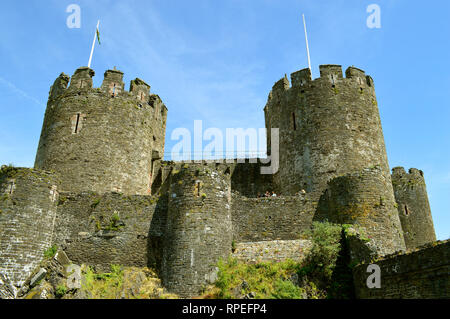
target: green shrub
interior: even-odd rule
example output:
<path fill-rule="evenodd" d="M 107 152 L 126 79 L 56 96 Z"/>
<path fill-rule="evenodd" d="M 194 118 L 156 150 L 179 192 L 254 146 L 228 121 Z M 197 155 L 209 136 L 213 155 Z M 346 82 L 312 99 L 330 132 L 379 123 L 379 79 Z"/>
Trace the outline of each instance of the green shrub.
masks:
<path fill-rule="evenodd" d="M 255 293 L 255 298 L 259 299 L 278 298 L 300 298 L 301 294 L 301 290 L 292 283 L 288 279 L 299 270 L 300 265 L 292 260 L 288 260 L 281 262 L 265 262 L 254 264 L 247 264 L 240 262 L 233 258 L 229 258 L 227 261 L 221 260 L 218 264 L 219 271 L 218 274 L 218 280 L 214 283 L 217 290 L 215 298 L 228 299 L 239 298 L 251 292 Z M 242 285 L 245 281 L 246 285 Z"/>
<path fill-rule="evenodd" d="M 293 283 L 291 281 L 287 280 L 278 279 L 275 283 L 274 288 L 275 288 L 275 292 L 273 293 L 273 297 L 277 299 L 302 299 L 302 297 L 303 289 L 297 286 Z"/>
<path fill-rule="evenodd" d="M 309 236 L 312 241 L 312 247 L 307 259 L 299 274 L 302 275 L 309 273 L 313 273 L 326 280 L 331 279 L 336 263 L 337 258 L 341 249 L 342 226 L 326 222 L 313 222 L 312 230 L 309 232 Z"/>
<path fill-rule="evenodd" d="M 67 293 L 67 289 L 65 285 L 60 285 L 56 288 L 55 293 L 55 294 L 57 298 L 61 298 Z"/>
<path fill-rule="evenodd" d="M 83 289 L 87 290 L 92 294 L 92 298 L 97 299 L 115 299 L 122 286 L 123 282 L 123 271 L 121 265 L 111 265 L 111 273 L 95 273 L 91 267 L 87 267 L 84 273 L 84 279 Z"/>
<path fill-rule="evenodd" d="M 56 245 L 54 245 L 48 248 L 48 249 L 44 251 L 44 257 L 49 258 L 53 258 L 57 252 L 58 248 L 58 246 Z"/>

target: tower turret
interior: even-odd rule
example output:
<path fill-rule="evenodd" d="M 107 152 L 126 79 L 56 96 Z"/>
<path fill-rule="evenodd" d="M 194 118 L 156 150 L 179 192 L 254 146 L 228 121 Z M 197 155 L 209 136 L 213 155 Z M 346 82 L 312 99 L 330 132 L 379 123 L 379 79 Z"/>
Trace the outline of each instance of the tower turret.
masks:
<path fill-rule="evenodd" d="M 203 286 L 215 281 L 217 273 L 216 264 L 220 258 L 226 258 L 231 253 L 232 233 L 230 205 L 231 197 L 230 188 L 231 184 L 228 166 L 221 164 L 177 164 L 170 177 L 169 202 L 162 267 L 162 277 L 164 285 L 170 290 L 184 297 L 188 297 L 198 294 Z"/>
<path fill-rule="evenodd" d="M 20 287 L 36 268 L 44 257 L 44 253 L 51 245 L 54 234 L 54 227 L 56 215 L 58 198 L 59 179 L 54 173 L 26 168 L 1 167 L 0 172 L 0 272 L 8 276 L 11 281 L 16 287 Z"/>
<path fill-rule="evenodd" d="M 353 224 L 362 227 L 365 236 L 372 241 L 376 248 L 376 252 L 381 256 L 397 252 L 401 250 L 405 250 L 405 244 L 402 232 L 400 221 L 397 215 L 395 201 L 390 177 L 384 175 L 380 167 L 375 166 L 334 178 L 328 182 L 327 189 L 321 197 L 315 219 L 321 220 L 326 219 L 333 223 L 344 224 Z"/>
<path fill-rule="evenodd" d="M 353 67 L 347 69 L 344 76 L 340 65 L 320 65 L 320 78 L 312 80 L 309 68 L 291 74 L 292 88 L 285 77 L 274 85 L 264 110 L 267 128 L 279 128 L 280 137 L 279 146 L 279 170 L 274 176 L 274 186 L 277 191 L 286 194 L 293 194 L 303 189 L 309 192 L 316 192 L 317 199 L 326 187 L 327 182 L 330 178 L 357 171 L 367 167 L 379 165 L 386 178 L 390 178 L 388 163 L 373 82 L 363 71 Z M 268 134 L 268 149 L 270 153 L 270 134 Z"/>
<path fill-rule="evenodd" d="M 402 226 L 405 241 L 407 249 L 413 249 L 430 242 L 436 241 L 436 237 L 429 203 L 427 193 L 423 172 L 415 168 L 411 168 L 407 174 L 403 167 L 395 167 L 392 171 L 392 181 L 398 212 Z"/>
<path fill-rule="evenodd" d="M 85 66 L 76 70 L 67 89 L 68 76 L 62 74 L 55 82 L 51 90 L 35 162 L 35 168 L 58 171 L 62 181 L 61 187 L 62 191 L 77 191 L 90 190 L 102 193 L 113 191 L 131 194 L 149 194 L 151 190 L 154 162 L 163 157 L 167 109 L 158 96 L 150 93 L 150 86 L 138 78 L 130 83 L 130 92 L 124 91 L 123 73 L 116 69 L 106 71 L 101 89 L 93 88 L 92 79 L 95 72 Z"/>

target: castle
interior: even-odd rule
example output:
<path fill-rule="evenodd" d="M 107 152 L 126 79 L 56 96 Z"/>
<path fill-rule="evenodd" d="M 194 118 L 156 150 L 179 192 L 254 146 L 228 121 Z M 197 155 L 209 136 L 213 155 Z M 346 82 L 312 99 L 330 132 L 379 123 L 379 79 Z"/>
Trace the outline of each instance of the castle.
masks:
<path fill-rule="evenodd" d="M 279 128 L 279 170 L 273 175 L 260 174 L 263 164 L 236 160 L 232 163 L 192 163 L 163 161 L 167 110 L 159 95 L 150 93 L 150 86 L 139 78 L 131 81 L 129 91 L 125 90 L 122 71 L 106 70 L 101 88 L 93 88 L 94 71 L 86 67 L 78 68 L 71 78 L 62 72 L 51 87 L 34 168 L 3 168 L 0 178 L 0 272 L 5 274 L 16 287 L 20 287 L 42 259 L 44 250 L 54 244 L 62 248 L 73 262 L 93 265 L 100 269 L 116 264 L 135 266 L 151 266 L 158 270 L 166 288 L 184 297 L 193 296 L 205 285 L 216 280 L 218 259 L 234 254 L 243 260 L 297 258 L 309 243 L 300 236 L 315 220 L 358 225 L 370 240 L 371 249 L 380 257 L 416 248 L 436 240 L 423 173 L 417 169 L 394 168 L 391 175 L 388 163 L 373 80 L 360 69 L 349 67 L 343 76 L 341 65 L 321 65 L 319 78 L 312 79 L 310 69 L 304 69 L 291 74 L 290 84 L 286 76 L 273 86 L 264 109 L 266 129 Z M 256 195 L 270 190 L 283 195 L 264 199 Z M 271 135 L 267 134 L 268 156 L 271 152 Z"/>

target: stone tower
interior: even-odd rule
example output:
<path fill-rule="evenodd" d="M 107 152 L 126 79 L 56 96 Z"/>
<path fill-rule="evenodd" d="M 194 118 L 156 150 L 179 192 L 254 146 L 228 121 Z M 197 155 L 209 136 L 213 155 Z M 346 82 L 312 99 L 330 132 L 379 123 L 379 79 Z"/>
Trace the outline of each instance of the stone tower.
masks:
<path fill-rule="evenodd" d="M 401 224 L 397 214 L 394 195 L 391 183 L 391 179 L 385 175 L 380 167 L 376 166 L 352 173 L 337 177 L 329 181 L 327 188 L 319 202 L 316 219 L 322 220 L 326 219 L 333 223 L 357 225 L 364 228 L 363 232 L 366 237 L 372 241 L 376 248 L 377 254 L 381 256 L 394 253 L 401 250 L 405 250 L 405 244 Z"/>
<path fill-rule="evenodd" d="M 430 242 L 436 241 L 436 237 L 432 219 L 431 211 L 428 199 L 425 181 L 422 171 L 414 168 L 409 169 L 408 174 L 403 167 L 395 167 L 392 171 L 392 180 L 395 197 L 398 207 L 398 212 L 402 226 L 407 249 L 413 249 Z"/>
<path fill-rule="evenodd" d="M 225 164 L 213 164 L 177 164 L 170 177 L 169 203 L 162 264 L 162 276 L 163 284 L 170 290 L 184 297 L 198 294 L 203 286 L 216 280 L 217 273 L 216 264 L 220 258 L 226 259 L 231 252 L 232 240 L 231 199 L 231 183 L 229 170 Z"/>
<path fill-rule="evenodd" d="M 63 73 L 56 80 L 51 88 L 35 162 L 35 168 L 59 172 L 62 181 L 61 190 L 77 192 L 88 190 L 102 193 L 114 191 L 129 194 L 150 194 L 155 164 L 163 158 L 167 109 L 158 96 L 150 93 L 150 86 L 140 79 L 131 80 L 129 93 L 124 90 L 123 73 L 115 69 L 106 71 L 101 88 L 93 88 L 94 71 L 84 66 L 76 70 L 71 79 Z"/>
<path fill-rule="evenodd" d="M 314 198 L 318 199 L 327 186 L 327 181 L 331 178 L 358 171 L 367 167 L 379 166 L 386 178 L 390 179 L 390 174 L 374 87 L 373 79 L 363 71 L 354 67 L 349 67 L 343 76 L 341 65 L 320 65 L 320 78 L 312 80 L 310 70 L 304 69 L 291 74 L 291 88 L 287 77 L 276 82 L 269 95 L 268 101 L 264 109 L 265 113 L 266 128 L 279 128 L 279 170 L 273 177 L 274 188 L 283 194 L 293 194 L 303 189 L 316 194 Z M 268 151 L 270 152 L 270 134 L 268 134 Z"/>
<path fill-rule="evenodd" d="M 7 276 L 15 286 L 21 286 L 27 278 L 39 264 L 44 255 L 44 251 L 50 247 L 53 239 L 54 227 L 57 210 L 59 179 L 53 173 L 25 168 L 13 168 L 3 167 L 0 171 L 0 272 Z"/>

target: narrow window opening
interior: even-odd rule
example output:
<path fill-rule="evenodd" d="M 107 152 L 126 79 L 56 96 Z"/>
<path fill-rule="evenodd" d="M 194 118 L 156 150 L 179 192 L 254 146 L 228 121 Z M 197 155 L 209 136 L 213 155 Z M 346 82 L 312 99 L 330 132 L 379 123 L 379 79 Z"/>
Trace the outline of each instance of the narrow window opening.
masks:
<path fill-rule="evenodd" d="M 335 83 L 336 77 L 333 73 L 330 77 L 333 89 L 335 87 L 336 81 Z"/>
<path fill-rule="evenodd" d="M 82 114 L 78 113 L 77 114 L 75 126 L 74 131 L 74 132 L 76 135 L 79 131 L 79 127 L 80 115 Z"/>
<path fill-rule="evenodd" d="M 144 101 L 145 97 L 145 95 L 142 91 L 141 93 L 141 96 L 140 97 L 141 101 Z"/>
<path fill-rule="evenodd" d="M 197 181 L 195 186 L 196 190 L 196 196 L 200 196 L 200 192 L 201 184 L 199 181 Z"/>
<path fill-rule="evenodd" d="M 296 122 L 295 113 L 292 113 L 293 128 L 293 129 L 295 132 L 297 127 L 296 126 Z"/>
<path fill-rule="evenodd" d="M 409 211 L 407 205 L 404 205 L 405 215 L 409 215 Z"/>
<path fill-rule="evenodd" d="M 10 182 L 9 185 L 9 194 L 12 195 L 14 190 L 14 182 Z"/>
<path fill-rule="evenodd" d="M 149 178 L 149 182 L 148 186 L 149 190 L 149 193 L 151 193 L 152 183 L 153 170 L 154 166 L 154 163 L 155 162 L 151 161 L 150 171 Z"/>
<path fill-rule="evenodd" d="M 112 97 L 113 99 L 116 95 L 116 85 L 114 82 L 113 87 L 112 93 Z"/>
<path fill-rule="evenodd" d="M 80 82 L 80 88 L 84 88 L 84 82 L 82 79 Z"/>

